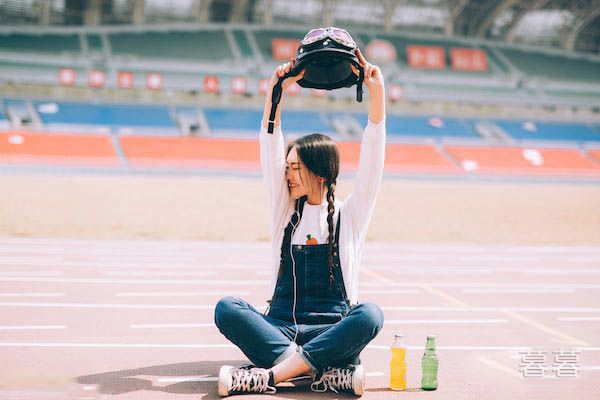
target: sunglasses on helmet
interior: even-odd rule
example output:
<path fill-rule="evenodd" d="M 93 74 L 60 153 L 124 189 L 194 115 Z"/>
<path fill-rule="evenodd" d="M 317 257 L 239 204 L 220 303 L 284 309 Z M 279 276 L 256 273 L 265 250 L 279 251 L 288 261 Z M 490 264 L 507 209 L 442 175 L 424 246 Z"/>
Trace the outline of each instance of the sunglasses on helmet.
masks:
<path fill-rule="evenodd" d="M 309 45 L 316 42 L 326 38 L 330 38 L 340 44 L 352 48 L 356 48 L 357 44 L 346 30 L 334 27 L 330 27 L 326 28 L 318 28 L 310 30 L 305 36 L 301 42 L 302 45 Z"/>

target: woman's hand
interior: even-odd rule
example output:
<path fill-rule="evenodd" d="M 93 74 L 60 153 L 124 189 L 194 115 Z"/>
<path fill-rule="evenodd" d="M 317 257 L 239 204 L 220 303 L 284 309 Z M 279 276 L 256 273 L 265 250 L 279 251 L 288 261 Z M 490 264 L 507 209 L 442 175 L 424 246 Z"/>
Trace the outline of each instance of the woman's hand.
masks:
<path fill-rule="evenodd" d="M 384 87 L 384 81 L 383 76 L 379 67 L 370 63 L 366 61 L 359 48 L 357 48 L 355 52 L 360 63 L 364 70 L 364 83 L 368 90 L 371 92 L 385 88 Z M 359 75 L 359 71 L 356 67 L 352 66 L 351 68 L 356 75 Z"/>
<path fill-rule="evenodd" d="M 369 112 L 368 119 L 374 123 L 380 123 L 385 117 L 385 89 L 383 76 L 379 67 L 371 64 L 367 62 L 358 48 L 356 50 L 356 54 L 359 61 L 364 70 L 364 85 L 369 89 Z M 352 65 L 352 69 L 355 74 L 359 75 L 359 70 Z"/>
<path fill-rule="evenodd" d="M 270 80 L 269 85 L 271 89 L 275 86 L 279 78 L 290 72 L 294 66 L 295 62 L 295 59 L 290 60 L 292 61 L 280 65 L 276 68 Z M 291 77 L 286 78 L 282 83 L 282 90 L 284 91 L 290 86 L 299 80 L 303 78 L 305 70 L 302 70 L 299 75 Z"/>

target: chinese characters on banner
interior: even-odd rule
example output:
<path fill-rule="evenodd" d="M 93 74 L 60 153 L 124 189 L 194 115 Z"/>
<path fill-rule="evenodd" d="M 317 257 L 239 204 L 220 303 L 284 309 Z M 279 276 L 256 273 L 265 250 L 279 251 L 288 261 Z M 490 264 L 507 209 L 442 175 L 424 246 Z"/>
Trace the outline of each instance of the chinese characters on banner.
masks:
<path fill-rule="evenodd" d="M 446 65 L 444 48 L 435 46 L 425 46 L 409 45 L 407 48 L 407 57 L 408 65 L 416 68 L 439 69 L 445 69 Z"/>
<path fill-rule="evenodd" d="M 559 378 L 568 377 L 577 377 L 581 367 L 579 363 L 579 356 L 580 352 L 575 349 L 559 349 L 551 352 L 554 356 L 554 363 L 549 363 L 546 356 L 550 353 L 542 348 L 534 348 L 523 351 L 520 351 L 521 357 L 521 361 L 519 368 L 525 378 L 535 377 L 536 378 L 542 378 L 547 375 L 554 375 Z"/>
<path fill-rule="evenodd" d="M 488 63 L 486 53 L 482 50 L 478 49 L 456 48 L 452 48 L 450 52 L 452 67 L 453 70 L 461 71 L 484 72 L 488 70 Z"/>
<path fill-rule="evenodd" d="M 429 46 L 423 46 L 409 45 L 407 48 L 407 61 L 409 66 L 416 68 L 439 69 L 446 69 L 446 64 L 445 50 L 443 47 Z M 451 48 L 450 55 L 452 69 L 458 71 L 481 72 L 488 71 L 488 61 L 485 51 L 479 49 L 459 48 Z"/>

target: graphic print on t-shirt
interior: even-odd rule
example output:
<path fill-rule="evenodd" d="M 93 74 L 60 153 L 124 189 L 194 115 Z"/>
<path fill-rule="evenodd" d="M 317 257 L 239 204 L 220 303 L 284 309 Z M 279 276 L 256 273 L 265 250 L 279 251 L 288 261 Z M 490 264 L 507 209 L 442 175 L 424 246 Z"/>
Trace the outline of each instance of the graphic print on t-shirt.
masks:
<path fill-rule="evenodd" d="M 309 245 L 318 245 L 318 243 L 317 239 L 312 237 L 312 235 L 308 234 L 306 244 Z"/>

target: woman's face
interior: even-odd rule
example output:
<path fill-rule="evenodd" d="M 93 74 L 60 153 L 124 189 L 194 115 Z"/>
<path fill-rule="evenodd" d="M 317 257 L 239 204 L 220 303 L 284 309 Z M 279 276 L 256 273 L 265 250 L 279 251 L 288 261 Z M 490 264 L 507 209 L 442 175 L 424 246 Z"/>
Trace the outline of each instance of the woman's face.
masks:
<path fill-rule="evenodd" d="M 311 194 L 316 188 L 311 187 L 310 182 L 317 181 L 313 177 L 311 172 L 307 170 L 305 165 L 300 161 L 295 145 L 290 151 L 287 157 L 286 174 L 286 178 L 290 192 L 290 196 L 295 199 Z"/>

